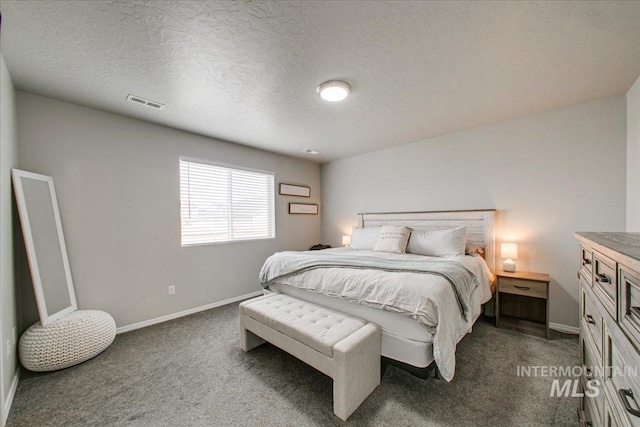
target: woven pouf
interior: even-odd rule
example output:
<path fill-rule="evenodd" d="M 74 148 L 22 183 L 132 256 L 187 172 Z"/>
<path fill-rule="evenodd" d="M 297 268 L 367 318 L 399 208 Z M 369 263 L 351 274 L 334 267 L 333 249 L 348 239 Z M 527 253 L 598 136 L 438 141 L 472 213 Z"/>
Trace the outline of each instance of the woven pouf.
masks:
<path fill-rule="evenodd" d="M 97 355 L 107 348 L 114 341 L 116 330 L 115 320 L 107 313 L 97 310 L 78 310 L 43 327 L 40 322 L 33 325 L 21 336 L 19 343 L 19 357 L 22 364 L 27 370 L 39 372 L 63 369 L 83 362 Z"/>

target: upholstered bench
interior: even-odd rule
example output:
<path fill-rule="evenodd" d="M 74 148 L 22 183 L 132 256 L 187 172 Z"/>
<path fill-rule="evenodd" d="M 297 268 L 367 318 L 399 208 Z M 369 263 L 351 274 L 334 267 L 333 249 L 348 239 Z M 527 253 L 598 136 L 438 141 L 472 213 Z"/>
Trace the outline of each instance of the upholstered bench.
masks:
<path fill-rule="evenodd" d="M 282 294 L 269 294 L 240 303 L 241 346 L 244 351 L 248 351 L 262 344 L 266 341 L 278 347 L 332 378 L 333 383 L 334 414 L 345 421 L 380 383 L 380 360 L 381 332 L 377 325 Z"/>

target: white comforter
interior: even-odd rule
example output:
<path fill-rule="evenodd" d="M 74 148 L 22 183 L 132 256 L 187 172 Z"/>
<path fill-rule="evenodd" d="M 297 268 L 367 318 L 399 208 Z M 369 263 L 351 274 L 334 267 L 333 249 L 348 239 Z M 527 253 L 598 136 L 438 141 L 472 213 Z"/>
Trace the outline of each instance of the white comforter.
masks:
<path fill-rule="evenodd" d="M 303 289 L 345 298 L 352 302 L 398 313 L 414 319 L 427 328 L 433 336 L 433 345 L 434 357 L 443 378 L 450 382 L 455 372 L 455 354 L 456 344 L 466 333 L 470 332 L 475 316 L 465 316 L 461 314 L 454 289 L 447 279 L 437 275 L 355 268 L 316 268 L 278 278 L 277 282 Z M 395 261 L 401 264 L 407 261 L 427 261 L 431 263 L 449 263 L 453 260 L 471 272 L 477 281 L 479 286 L 470 288 L 465 300 L 471 300 L 470 293 L 481 292 L 481 298 L 473 298 L 484 303 L 491 299 L 490 283 L 492 276 L 484 260 L 478 256 L 461 256 L 453 258 L 440 258 L 409 254 L 397 254 L 342 248 L 322 251 L 325 255 L 342 254 L 349 257 L 353 256 L 370 258 L 375 257 L 387 262 Z M 478 312 L 477 308 L 472 308 L 471 312 Z"/>

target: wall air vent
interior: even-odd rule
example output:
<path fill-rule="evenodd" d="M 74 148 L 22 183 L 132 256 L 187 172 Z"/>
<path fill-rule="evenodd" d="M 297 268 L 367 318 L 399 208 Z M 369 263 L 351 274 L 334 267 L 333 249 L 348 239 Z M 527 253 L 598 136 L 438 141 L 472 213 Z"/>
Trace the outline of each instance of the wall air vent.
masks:
<path fill-rule="evenodd" d="M 156 109 L 161 110 L 165 108 L 165 105 L 157 102 L 152 101 L 136 96 L 129 94 L 126 99 L 131 102 L 137 103 L 143 105 Z"/>

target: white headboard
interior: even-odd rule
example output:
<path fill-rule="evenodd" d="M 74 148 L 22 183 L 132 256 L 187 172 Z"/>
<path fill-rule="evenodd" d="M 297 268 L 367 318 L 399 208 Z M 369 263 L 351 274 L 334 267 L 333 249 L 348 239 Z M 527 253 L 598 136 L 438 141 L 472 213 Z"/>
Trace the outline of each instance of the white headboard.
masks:
<path fill-rule="evenodd" d="M 468 210 L 446 211 L 406 212 L 376 213 L 358 213 L 359 226 L 363 228 L 389 225 L 406 226 L 413 229 L 440 229 L 455 228 L 461 226 L 467 227 L 467 241 L 483 247 L 485 254 L 485 260 L 493 273 L 495 273 L 495 209 L 490 210 Z"/>

